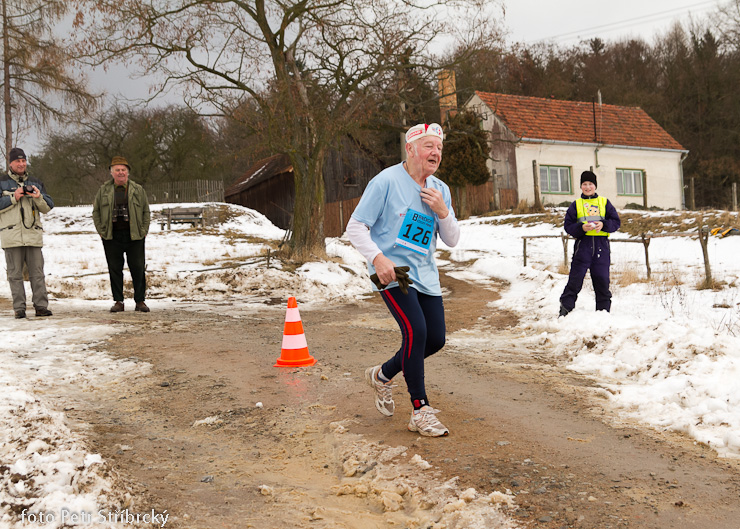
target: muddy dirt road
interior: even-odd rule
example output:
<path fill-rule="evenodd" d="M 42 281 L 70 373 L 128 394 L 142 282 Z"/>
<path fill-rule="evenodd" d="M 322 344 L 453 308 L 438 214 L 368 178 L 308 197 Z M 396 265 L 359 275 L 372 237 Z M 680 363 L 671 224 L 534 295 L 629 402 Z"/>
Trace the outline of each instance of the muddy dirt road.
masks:
<path fill-rule="evenodd" d="M 379 363 L 399 345 L 400 333 L 378 297 L 350 304 L 315 307 L 299 305 L 309 347 L 318 365 L 294 369 L 272 367 L 280 352 L 286 302 L 254 308 L 235 308 L 226 303 L 206 309 L 186 302 L 145 315 L 128 311 L 119 315 L 77 313 L 73 316 L 120 324 L 124 331 L 98 347 L 125 358 L 133 357 L 153 365 L 152 375 L 106 388 L 105 392 L 73 394 L 67 413 L 79 428 L 85 428 L 93 450 L 102 454 L 138 494 L 141 508 L 167 509 L 172 516 L 168 527 L 205 528 L 314 528 L 442 527 L 438 512 L 429 508 L 446 490 L 474 488 L 479 495 L 510 490 L 515 499 L 510 507 L 500 498 L 501 512 L 521 527 L 562 528 L 649 528 L 740 529 L 740 469 L 735 462 L 715 458 L 714 452 L 677 435 L 656 432 L 619 421 L 589 379 L 565 370 L 543 350 L 530 350 L 517 345 L 516 317 L 487 306 L 498 297 L 495 283 L 487 288 L 444 277 L 449 344 L 426 364 L 429 399 L 452 434 L 444 439 L 427 439 L 406 431 L 410 408 L 403 380 L 398 380 L 396 416 L 384 418 L 374 408 L 370 389 L 362 381 L 365 367 Z M 462 513 L 448 515 L 445 527 L 473 527 Z M 506 526 L 491 518 L 488 527 Z"/>

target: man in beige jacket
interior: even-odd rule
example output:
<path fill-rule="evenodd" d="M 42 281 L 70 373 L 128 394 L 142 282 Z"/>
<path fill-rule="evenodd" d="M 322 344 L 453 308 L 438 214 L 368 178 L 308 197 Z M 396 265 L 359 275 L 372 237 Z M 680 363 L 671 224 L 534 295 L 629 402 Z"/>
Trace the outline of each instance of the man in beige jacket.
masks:
<path fill-rule="evenodd" d="M 43 231 L 41 223 L 41 214 L 47 213 L 55 206 L 40 180 L 28 176 L 26 155 L 22 149 L 16 147 L 11 149 L 8 156 L 9 170 L 0 179 L 0 242 L 5 253 L 6 260 L 7 276 L 11 292 L 15 319 L 26 318 L 26 297 L 23 279 L 23 266 L 27 267 L 33 295 L 32 300 L 36 316 L 51 316 L 52 312 L 48 308 L 48 295 L 45 283 L 44 261 L 41 249 L 43 245 Z"/>

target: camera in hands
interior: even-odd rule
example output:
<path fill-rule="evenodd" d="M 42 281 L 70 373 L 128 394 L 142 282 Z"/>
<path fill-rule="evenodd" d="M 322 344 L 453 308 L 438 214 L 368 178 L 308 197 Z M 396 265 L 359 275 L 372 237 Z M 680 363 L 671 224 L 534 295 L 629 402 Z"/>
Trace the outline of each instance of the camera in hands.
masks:
<path fill-rule="evenodd" d="M 33 195 L 34 193 L 34 187 L 31 185 L 24 185 L 22 189 L 23 189 L 23 194 L 26 195 Z"/>

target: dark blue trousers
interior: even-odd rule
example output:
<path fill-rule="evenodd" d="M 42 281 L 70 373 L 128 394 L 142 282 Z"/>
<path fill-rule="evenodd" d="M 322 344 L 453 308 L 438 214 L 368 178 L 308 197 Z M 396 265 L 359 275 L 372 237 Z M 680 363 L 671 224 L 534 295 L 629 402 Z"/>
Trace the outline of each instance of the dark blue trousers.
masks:
<path fill-rule="evenodd" d="M 402 371 L 406 381 L 412 402 L 416 400 L 427 399 L 424 378 L 424 359 L 440 350 L 445 345 L 445 323 L 442 297 L 423 294 L 412 288 L 408 288 L 408 294 L 403 294 L 398 286 L 381 292 L 382 297 L 399 326 L 402 334 L 402 345 L 395 355 L 381 366 L 383 374 L 390 379 Z"/>
<path fill-rule="evenodd" d="M 575 307 L 577 297 L 581 290 L 586 273 L 590 270 L 596 301 L 596 310 L 603 310 L 610 311 L 611 303 L 611 293 L 609 289 L 610 248 L 608 238 L 604 236 L 585 236 L 576 241 L 570 270 L 568 282 L 560 299 L 561 306 L 565 308 L 568 312 L 572 311 Z"/>

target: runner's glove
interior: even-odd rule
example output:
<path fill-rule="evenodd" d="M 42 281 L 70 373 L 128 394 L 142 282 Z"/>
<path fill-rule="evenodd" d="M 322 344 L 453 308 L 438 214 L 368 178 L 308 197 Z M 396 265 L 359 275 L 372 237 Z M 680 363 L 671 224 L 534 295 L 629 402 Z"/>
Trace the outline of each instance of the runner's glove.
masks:
<path fill-rule="evenodd" d="M 409 266 L 404 266 L 400 267 L 394 267 L 396 279 L 403 294 L 408 294 L 408 286 L 413 284 L 413 280 L 410 279 L 408 275 L 410 268 Z M 376 273 L 371 275 L 370 279 L 380 291 L 384 289 L 388 286 L 381 283 Z"/>

